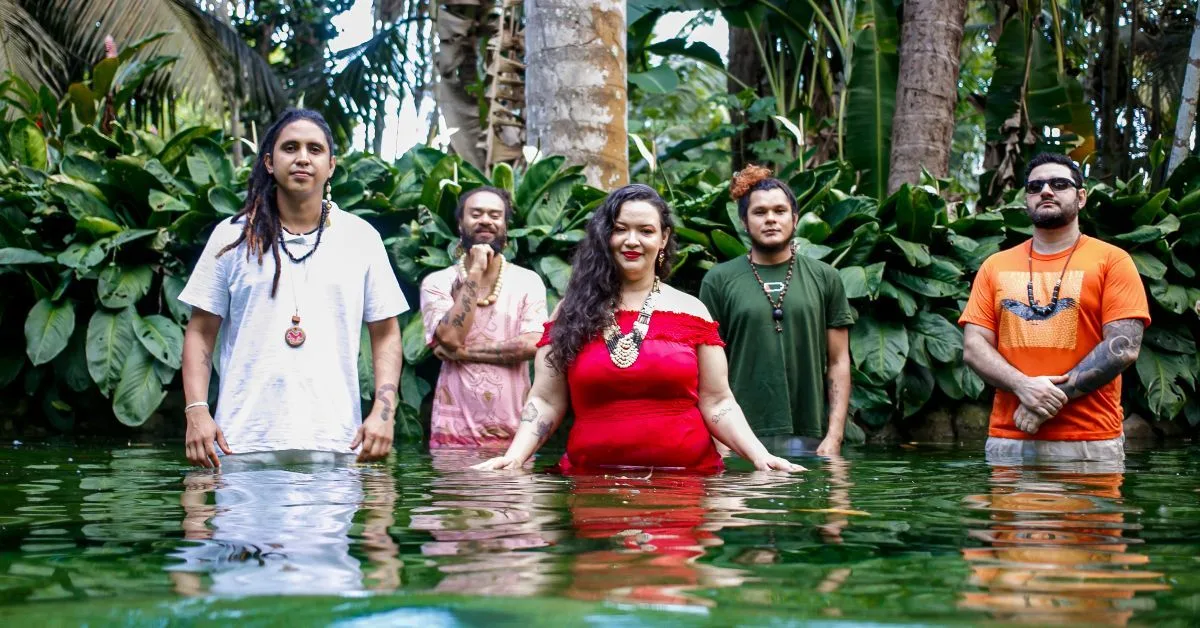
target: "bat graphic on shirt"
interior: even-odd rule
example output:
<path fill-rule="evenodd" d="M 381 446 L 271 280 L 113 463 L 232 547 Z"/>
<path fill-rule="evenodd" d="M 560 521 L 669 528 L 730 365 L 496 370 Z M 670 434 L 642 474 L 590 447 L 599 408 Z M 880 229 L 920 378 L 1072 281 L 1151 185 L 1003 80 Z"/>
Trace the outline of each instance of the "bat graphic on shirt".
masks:
<path fill-rule="evenodd" d="M 1027 304 L 1013 299 L 1002 299 L 1001 306 L 1018 317 L 1025 321 L 1044 321 L 1052 318 L 1061 312 L 1070 309 L 1075 308 L 1077 303 L 1075 299 L 1067 297 L 1059 299 L 1052 310 L 1044 314 L 1037 312 Z"/>

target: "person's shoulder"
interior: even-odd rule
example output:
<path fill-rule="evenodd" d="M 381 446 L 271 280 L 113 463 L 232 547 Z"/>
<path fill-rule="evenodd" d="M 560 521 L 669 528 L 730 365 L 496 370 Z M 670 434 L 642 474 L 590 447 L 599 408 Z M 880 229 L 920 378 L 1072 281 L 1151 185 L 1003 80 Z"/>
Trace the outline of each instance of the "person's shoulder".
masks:
<path fill-rule="evenodd" d="M 376 228 L 367 221 L 359 216 L 339 208 L 335 204 L 330 212 L 328 220 L 329 230 L 340 228 L 356 240 L 363 238 L 382 242 L 382 237 Z"/>
<path fill-rule="evenodd" d="M 535 271 L 512 262 L 507 262 L 505 272 L 510 277 L 525 284 L 535 284 L 544 287 L 545 285 L 540 275 Z"/>
<path fill-rule="evenodd" d="M 841 279 L 838 271 L 831 265 L 821 260 L 801 254 L 796 254 L 797 266 L 803 266 L 809 268 L 816 275 L 822 276 L 828 279 Z"/>
<path fill-rule="evenodd" d="M 706 306 L 696 297 L 671 286 L 663 284 L 662 289 L 662 299 L 657 309 L 690 315 L 709 322 L 713 320 Z"/>
<path fill-rule="evenodd" d="M 239 236 L 245 228 L 244 217 L 234 216 L 221 220 L 215 225 L 209 239 L 229 238 L 231 242 Z"/>
<path fill-rule="evenodd" d="M 422 288 L 429 286 L 450 286 L 456 277 L 457 269 L 452 265 L 445 268 L 432 272 L 422 279 L 421 284 Z"/>
<path fill-rule="evenodd" d="M 1100 256 L 1112 259 L 1122 260 L 1126 258 L 1132 259 L 1129 253 L 1120 247 L 1095 237 L 1088 237 L 1086 235 L 1087 239 L 1086 245 Z"/>
<path fill-rule="evenodd" d="M 725 284 L 736 279 L 743 274 L 750 272 L 750 268 L 745 256 L 740 256 L 718 264 L 712 267 L 705 275 L 703 279 L 703 283 L 707 284 L 711 287 Z"/>

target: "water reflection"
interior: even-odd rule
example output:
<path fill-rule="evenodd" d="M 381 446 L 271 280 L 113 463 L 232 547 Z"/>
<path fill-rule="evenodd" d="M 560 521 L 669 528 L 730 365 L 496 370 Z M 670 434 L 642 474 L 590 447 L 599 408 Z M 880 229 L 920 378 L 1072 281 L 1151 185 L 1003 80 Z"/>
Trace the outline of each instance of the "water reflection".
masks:
<path fill-rule="evenodd" d="M 555 572 L 556 554 L 536 550 L 556 545 L 562 539 L 560 494 L 566 481 L 560 477 L 524 472 L 481 474 L 466 469 L 490 457 L 495 452 L 448 449 L 432 450 L 432 462 L 435 473 L 429 482 L 430 504 L 411 508 L 409 529 L 428 533 L 432 539 L 420 544 L 421 554 L 435 559 L 440 578 L 435 591 L 480 595 L 507 595 L 528 596 L 546 593 L 557 579 Z"/>
<path fill-rule="evenodd" d="M 1143 541 L 1129 534 L 1142 526 L 1125 518 L 1139 516 L 1143 511 L 1123 504 L 1121 488 L 1125 478 L 1122 463 L 1077 462 L 1038 466 L 995 464 L 991 468 L 990 493 L 966 497 L 966 508 L 987 513 L 987 520 L 968 533 L 986 546 L 962 550 L 971 568 L 970 583 L 984 590 L 964 594 L 960 608 L 990 612 L 996 619 L 1054 623 L 1065 621 L 1118 624 L 1127 623 L 1135 611 L 1154 609 L 1155 601 L 1149 597 L 1135 597 L 1138 592 L 1169 590 L 1162 573 L 1147 569 L 1150 558 L 1133 550 Z"/>
<path fill-rule="evenodd" d="M 182 497 L 184 538 L 193 542 L 177 549 L 171 556 L 181 562 L 167 567 L 177 592 L 185 594 L 335 594 L 365 590 L 392 590 L 400 586 L 401 562 L 388 529 L 393 523 L 396 492 L 393 477 L 383 468 L 354 466 L 352 456 L 315 456 L 310 452 L 282 452 L 274 454 L 250 454 L 225 459 L 221 472 L 192 471 L 185 477 Z M 365 562 L 352 555 L 351 532 L 361 511 L 360 543 Z"/>

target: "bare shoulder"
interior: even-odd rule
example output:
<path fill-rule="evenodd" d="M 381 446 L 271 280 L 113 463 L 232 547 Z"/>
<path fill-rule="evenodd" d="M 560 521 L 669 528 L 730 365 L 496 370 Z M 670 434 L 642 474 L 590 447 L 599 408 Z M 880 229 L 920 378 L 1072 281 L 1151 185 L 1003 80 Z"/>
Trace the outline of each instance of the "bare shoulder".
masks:
<path fill-rule="evenodd" d="M 682 313 L 692 315 L 707 321 L 713 320 L 705 305 L 696 297 L 663 283 L 661 297 L 656 309 Z"/>

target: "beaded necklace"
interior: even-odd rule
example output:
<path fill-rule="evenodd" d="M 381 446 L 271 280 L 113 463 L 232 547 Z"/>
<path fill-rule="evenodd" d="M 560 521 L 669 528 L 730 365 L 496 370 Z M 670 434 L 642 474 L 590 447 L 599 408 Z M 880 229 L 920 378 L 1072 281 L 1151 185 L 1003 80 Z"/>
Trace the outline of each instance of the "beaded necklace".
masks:
<path fill-rule="evenodd" d="M 638 317 L 631 330 L 628 334 L 622 334 L 616 319 L 619 295 L 614 299 L 609 324 L 602 333 L 611 359 L 614 365 L 621 369 L 628 368 L 639 358 L 640 348 L 648 332 L 649 323 L 657 300 L 661 292 L 660 280 L 656 277 L 650 291 L 645 298 Z"/>
<path fill-rule="evenodd" d="M 1027 290 L 1028 304 L 1031 310 L 1040 317 L 1046 317 L 1055 311 L 1058 303 L 1061 284 L 1073 255 L 1082 240 L 1084 235 L 1080 234 L 1072 246 L 1062 270 L 1053 288 L 1051 299 L 1048 305 L 1038 305 L 1034 297 L 1032 261 L 1033 261 L 1033 240 L 1029 242 L 1028 262 L 1029 266 L 1029 280 L 1027 284 Z"/>
<path fill-rule="evenodd" d="M 751 254 L 747 254 L 747 258 L 751 267 L 754 276 L 762 289 L 772 308 L 772 317 L 774 321 L 775 330 L 781 334 L 783 330 L 781 322 L 784 315 L 783 307 L 784 299 L 789 288 L 795 266 L 796 251 L 794 242 L 791 247 L 791 255 L 783 287 L 779 294 L 777 303 L 772 297 L 770 290 L 758 273 L 757 266 L 753 261 Z"/>
<path fill-rule="evenodd" d="M 500 256 L 500 265 L 497 277 L 490 294 L 483 298 L 477 299 L 476 304 L 481 307 L 485 307 L 494 304 L 497 300 L 503 284 L 504 275 L 507 263 L 506 259 L 503 255 L 498 253 Z M 458 273 L 461 280 L 467 278 L 467 271 L 465 263 L 466 254 L 459 256 L 457 263 Z"/>

